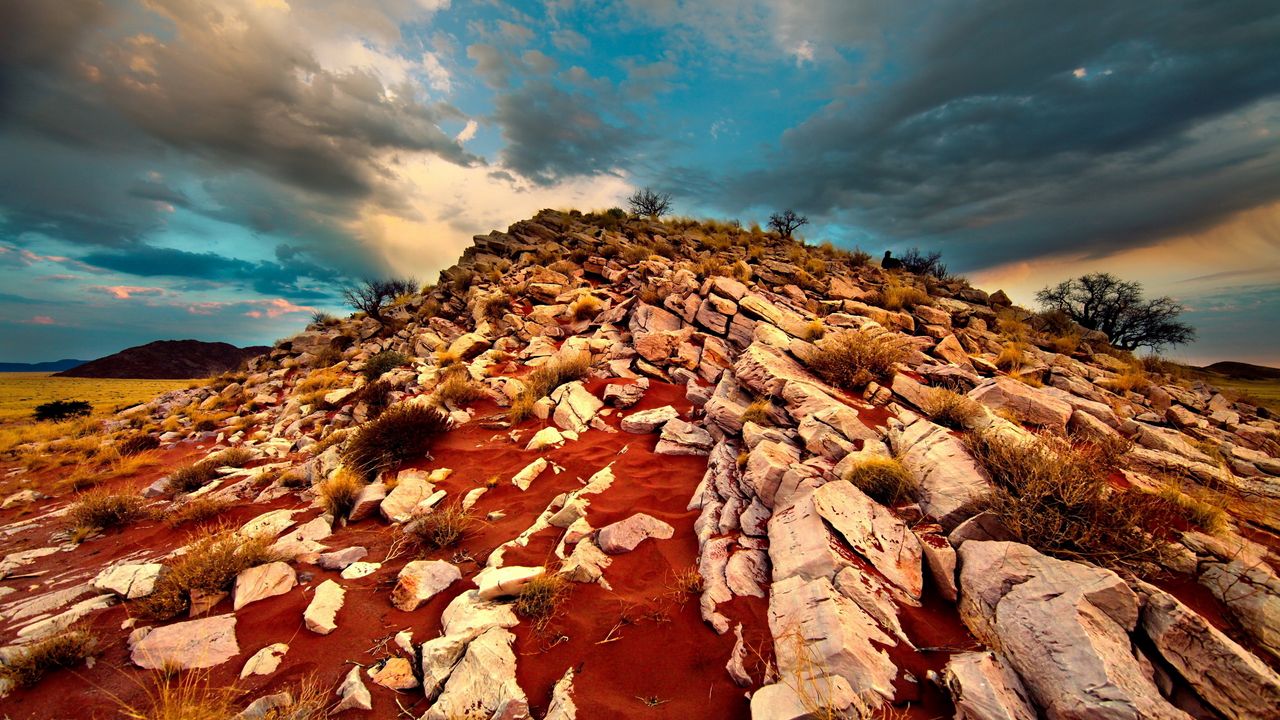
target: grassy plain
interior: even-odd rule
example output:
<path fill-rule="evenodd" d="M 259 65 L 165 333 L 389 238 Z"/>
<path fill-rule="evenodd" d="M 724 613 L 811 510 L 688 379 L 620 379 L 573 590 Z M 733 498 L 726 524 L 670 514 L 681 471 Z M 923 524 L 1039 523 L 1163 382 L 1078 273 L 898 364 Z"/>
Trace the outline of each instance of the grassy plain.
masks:
<path fill-rule="evenodd" d="M 1201 376 L 1209 383 L 1219 388 L 1229 397 L 1253 401 L 1275 413 L 1280 413 L 1280 380 L 1272 379 L 1248 379 L 1232 378 L 1214 373 L 1205 373 Z"/>
<path fill-rule="evenodd" d="M 92 404 L 95 415 L 106 414 L 152 398 L 166 391 L 188 387 L 203 380 L 164 380 L 77 378 L 52 377 L 50 372 L 38 373 L 0 373 L 0 422 L 29 418 L 37 405 L 54 400 L 86 400 Z"/>

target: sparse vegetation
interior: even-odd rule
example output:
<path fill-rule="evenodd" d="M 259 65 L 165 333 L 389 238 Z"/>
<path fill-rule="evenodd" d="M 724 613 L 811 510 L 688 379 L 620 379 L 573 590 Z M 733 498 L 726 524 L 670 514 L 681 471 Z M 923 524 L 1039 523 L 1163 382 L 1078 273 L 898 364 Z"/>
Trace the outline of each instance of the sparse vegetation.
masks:
<path fill-rule="evenodd" d="M 944 388 L 930 388 L 922 401 L 920 409 L 932 420 L 944 426 L 959 430 L 967 429 L 982 413 L 982 406 L 968 397 Z"/>
<path fill-rule="evenodd" d="M 941 262 L 941 252 L 922 253 L 918 248 L 911 248 L 903 253 L 900 259 L 903 268 L 918 275 L 929 276 L 939 279 L 944 279 L 947 275 L 947 266 Z"/>
<path fill-rule="evenodd" d="M 343 297 L 350 306 L 372 318 L 381 322 L 383 318 L 383 311 L 392 301 L 401 296 L 413 293 L 417 289 L 418 283 L 412 279 L 393 278 L 391 279 L 366 279 L 355 285 L 347 288 L 343 292 Z"/>
<path fill-rule="evenodd" d="M 243 448 L 229 448 L 212 455 L 199 462 L 178 467 L 170 473 L 168 480 L 168 488 L 170 492 L 194 492 L 218 477 L 217 469 L 223 467 L 241 467 L 252 458 L 252 452 Z"/>
<path fill-rule="evenodd" d="M 770 425 L 770 412 L 772 408 L 772 403 L 766 398 L 760 398 L 755 400 L 744 410 L 740 419 L 742 423 L 751 422 L 760 425 Z"/>
<path fill-rule="evenodd" d="M 164 521 L 170 528 L 176 528 L 186 524 L 203 522 L 214 519 L 234 505 L 230 500 L 203 496 L 196 498 L 192 498 L 164 514 Z"/>
<path fill-rule="evenodd" d="M 594 318 L 603 309 L 603 304 L 597 296 L 590 294 L 584 294 L 575 300 L 570 307 L 570 311 L 574 319 L 578 321 L 582 321 Z"/>
<path fill-rule="evenodd" d="M 536 403 L 539 398 L 535 398 L 531 392 L 527 391 L 516 396 L 512 401 L 507 413 L 507 420 L 513 425 L 518 424 L 533 416 Z"/>
<path fill-rule="evenodd" d="M 527 376 L 525 382 L 535 399 L 548 395 L 562 384 L 585 378 L 590 368 L 590 355 L 584 351 L 576 353 L 561 353 L 554 356 Z"/>
<path fill-rule="evenodd" d="M 1167 482 L 1157 493 L 1159 497 L 1168 503 L 1187 522 L 1212 534 L 1220 533 L 1226 526 L 1225 498 L 1209 489 L 1196 486 L 1185 486 L 1173 480 Z"/>
<path fill-rule="evenodd" d="M 669 193 L 656 192 L 647 187 L 636 191 L 626 199 L 633 215 L 649 217 L 655 219 L 670 212 L 671 198 Z"/>
<path fill-rule="evenodd" d="M 359 495 L 365 484 L 357 473 L 344 469 L 340 469 L 329 478 L 316 486 L 316 497 L 322 509 L 337 521 L 343 520 L 349 517 Z"/>
<path fill-rule="evenodd" d="M 518 615 L 532 621 L 536 630 L 541 631 L 554 619 L 568 591 L 569 583 L 560 574 L 548 572 L 529 581 L 517 592 L 514 608 Z"/>
<path fill-rule="evenodd" d="M 60 669 L 75 667 L 98 652 L 99 642 L 97 636 L 85 630 L 73 629 L 33 643 L 17 651 L 12 658 L 0 667 L 0 677 L 9 680 L 14 686 L 24 688 L 34 686 L 50 673 Z"/>
<path fill-rule="evenodd" d="M 1167 524 L 1159 516 L 1159 510 L 1143 493 L 1113 490 L 1107 481 L 1108 468 L 1090 446 L 1074 445 L 1064 438 L 1044 434 L 1033 441 L 1022 441 L 987 431 L 968 434 L 966 442 L 974 456 L 988 471 L 998 488 L 990 507 L 1017 540 L 1049 555 L 1145 572 L 1148 563 L 1161 557 L 1163 543 L 1147 531 Z"/>
<path fill-rule="evenodd" d="M 851 391 L 860 390 L 874 380 L 886 380 L 892 376 L 896 364 L 905 360 L 907 356 L 907 348 L 905 339 L 888 334 L 876 335 L 860 330 L 846 330 L 828 335 L 817 343 L 818 351 L 809 361 L 810 367 L 822 378 L 836 387 Z"/>
<path fill-rule="evenodd" d="M 442 404 L 451 403 L 455 406 L 459 406 L 489 398 L 488 394 L 480 384 L 472 380 L 468 373 L 450 373 L 445 378 L 435 389 L 434 393 L 436 400 Z"/>
<path fill-rule="evenodd" d="M 47 421 L 60 422 L 76 418 L 89 416 L 92 412 L 92 406 L 88 401 L 80 400 L 56 400 L 36 405 L 33 416 L 36 421 Z"/>
<path fill-rule="evenodd" d="M 929 294 L 922 289 L 914 286 L 897 284 L 889 284 L 880 292 L 880 303 L 883 308 L 893 311 L 910 310 L 923 305 L 929 305 L 931 301 Z"/>
<path fill-rule="evenodd" d="M 140 496 L 132 494 L 115 494 L 100 492 L 92 492 L 84 495 L 68 510 L 65 519 L 73 534 L 82 537 L 95 531 L 122 527 L 149 515 L 144 499 Z"/>
<path fill-rule="evenodd" d="M 115 445 L 117 450 L 121 456 L 133 456 L 159 448 L 159 439 L 154 435 L 140 432 L 125 435 L 117 439 Z"/>
<path fill-rule="evenodd" d="M 153 620 L 166 620 L 185 612 L 190 606 L 192 592 L 227 592 L 231 589 L 238 574 L 248 568 L 277 560 L 271 549 L 273 538 L 265 536 L 244 537 L 232 531 L 215 529 L 197 536 L 187 547 L 187 552 L 176 558 L 157 582 L 153 593 L 136 601 L 134 607 L 141 617 Z"/>
<path fill-rule="evenodd" d="M 387 372 L 408 363 L 408 358 L 400 352 L 389 350 L 384 350 L 372 356 L 366 361 L 363 372 L 364 377 L 371 382 L 379 378 Z"/>
<path fill-rule="evenodd" d="M 913 498 L 916 492 L 916 483 L 907 469 L 893 457 L 872 456 L 852 466 L 845 474 L 844 479 L 881 504 L 890 507 Z"/>
<path fill-rule="evenodd" d="M 405 527 L 405 531 L 422 550 L 437 550 L 457 546 L 466 535 L 474 522 L 470 514 L 462 509 L 460 503 L 437 507 L 428 513 L 413 520 Z"/>
<path fill-rule="evenodd" d="M 401 404 L 387 409 L 376 419 L 362 425 L 348 436 L 344 446 L 343 457 L 346 463 L 367 478 L 373 478 L 383 471 L 394 468 L 404 461 L 426 455 L 435 437 L 449 429 L 449 418 L 438 409 L 414 404 Z"/>

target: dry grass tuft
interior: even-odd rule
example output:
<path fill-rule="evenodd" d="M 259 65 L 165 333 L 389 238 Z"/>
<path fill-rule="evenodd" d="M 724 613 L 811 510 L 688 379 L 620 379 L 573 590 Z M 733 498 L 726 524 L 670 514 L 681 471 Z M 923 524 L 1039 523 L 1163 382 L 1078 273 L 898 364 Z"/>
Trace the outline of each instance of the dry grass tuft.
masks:
<path fill-rule="evenodd" d="M 819 318 L 808 322 L 805 327 L 804 334 L 804 339 L 812 342 L 820 339 L 824 337 L 826 333 L 826 328 L 824 323 Z"/>
<path fill-rule="evenodd" d="M 358 474 L 345 469 L 340 469 L 328 479 L 316 487 L 317 498 L 323 510 L 337 520 L 341 520 L 347 518 L 354 507 L 359 494 L 365 485 Z"/>
<path fill-rule="evenodd" d="M 563 384 L 586 377 L 590 369 L 590 355 L 585 352 L 563 353 L 554 356 L 530 373 L 524 380 L 535 400 L 548 395 L 558 387 Z"/>
<path fill-rule="evenodd" d="M 749 404 L 740 417 L 742 423 L 751 422 L 760 425 L 767 425 L 771 424 L 770 417 L 770 412 L 772 408 L 772 403 L 767 398 L 760 398 Z"/>
<path fill-rule="evenodd" d="M 507 419 L 512 425 L 516 425 L 533 416 L 535 404 L 539 398 L 535 398 L 531 392 L 527 391 L 518 395 L 513 401 L 507 413 Z"/>
<path fill-rule="evenodd" d="M 560 574 L 548 572 L 529 581 L 517 592 L 514 608 L 517 615 L 533 621 L 536 631 L 542 631 L 554 619 L 567 594 L 569 583 Z"/>
<path fill-rule="evenodd" d="M 1112 378 L 1101 380 L 1098 384 L 1111 390 L 1120 393 L 1132 391 L 1141 391 L 1151 384 L 1149 377 L 1141 365 L 1136 365 Z"/>
<path fill-rule="evenodd" d="M 965 439 L 976 459 L 985 466 L 998 488 L 990 506 L 1017 540 L 1049 555 L 1145 572 L 1150 562 L 1157 561 L 1164 551 L 1164 544 L 1146 531 L 1166 526 L 1168 518 L 1161 516 L 1160 508 L 1143 493 L 1112 490 L 1107 481 L 1108 468 L 1091 446 L 1073 445 L 1067 439 L 1044 434 L 1033 441 L 1021 441 L 992 433 L 974 432 Z"/>
<path fill-rule="evenodd" d="M 905 339 L 889 334 L 875 335 L 859 330 L 846 330 L 826 337 L 817 343 L 818 351 L 809 361 L 810 367 L 822 378 L 833 385 L 849 391 L 858 391 L 874 380 L 885 381 L 893 375 L 895 365 L 905 360 L 908 352 Z"/>
<path fill-rule="evenodd" d="M 229 448 L 195 463 L 179 467 L 169 474 L 168 486 L 169 492 L 194 492 L 218 477 L 217 469 L 223 467 L 241 467 L 254 457 L 252 452 L 243 448 Z"/>
<path fill-rule="evenodd" d="M 113 494 L 102 492 L 92 492 L 84 495 L 66 514 L 65 520 L 75 536 L 84 537 L 94 531 L 122 527 L 150 515 L 141 496 L 129 494 Z"/>
<path fill-rule="evenodd" d="M 996 358 L 994 362 L 997 368 L 1003 371 L 1011 373 L 1018 372 L 1027 364 L 1027 360 L 1023 343 L 1012 342 L 1006 344 Z"/>
<path fill-rule="evenodd" d="M 442 405 L 449 403 L 459 406 L 485 399 L 489 396 L 482 386 L 472 380 L 468 373 L 451 373 L 433 390 L 436 401 Z"/>
<path fill-rule="evenodd" d="M 189 523 L 200 523 L 216 518 L 235 504 L 227 499 L 203 496 L 191 499 L 164 515 L 164 523 L 171 528 L 176 528 Z"/>
<path fill-rule="evenodd" d="M 580 321 L 591 319 L 600 313 L 603 308 L 603 304 L 601 300 L 595 296 L 590 294 L 585 294 L 576 299 L 570 306 L 570 311 L 575 320 Z"/>
<path fill-rule="evenodd" d="M 966 396 L 944 388 L 931 388 L 922 400 L 920 409 L 933 421 L 950 428 L 960 430 L 967 429 L 982 413 L 982 406 Z"/>
<path fill-rule="evenodd" d="M 24 647 L 0 669 L 0 677 L 7 679 L 16 687 L 26 688 L 33 686 L 49 674 L 59 669 L 75 667 L 98 652 L 99 642 L 96 636 L 84 630 L 69 630 Z"/>
<path fill-rule="evenodd" d="M 1198 527 L 1211 534 L 1220 533 L 1226 526 L 1225 497 L 1211 490 L 1197 486 L 1186 486 L 1174 481 L 1169 481 L 1158 491 L 1157 496 L 1169 504 L 1175 512 L 1189 523 Z"/>
<path fill-rule="evenodd" d="M 906 500 L 912 499 L 917 491 L 917 486 L 913 477 L 902 464 L 894 458 L 873 456 L 851 467 L 845 474 L 843 479 L 851 483 L 877 502 L 888 507 L 892 507 Z"/>
<path fill-rule="evenodd" d="M 890 284 L 883 288 L 880 294 L 880 303 L 883 308 L 890 311 L 911 310 L 918 306 L 928 305 L 932 302 L 928 293 L 921 289 L 913 286 Z"/>
<path fill-rule="evenodd" d="M 191 672 L 179 674 L 157 671 L 155 686 L 146 688 L 146 700 L 143 706 L 130 705 L 119 700 L 118 716 L 127 720 L 224 720 L 237 717 L 243 691 L 234 686 L 227 686 L 213 683 L 207 671 Z M 329 694 L 314 677 L 306 677 L 295 687 L 284 688 L 291 700 L 288 704 L 274 708 L 264 716 L 262 720 L 319 720 L 327 715 L 326 711 L 329 704 Z"/>
<path fill-rule="evenodd" d="M 471 515 L 462 509 L 458 503 L 447 506 L 437 507 L 432 511 L 413 520 L 405 527 L 405 531 L 418 546 L 424 550 L 436 550 L 456 546 L 468 533 L 474 521 Z"/>
<path fill-rule="evenodd" d="M 383 471 L 394 468 L 404 461 L 426 455 L 435 437 L 449 430 L 450 422 L 448 416 L 438 409 L 411 404 L 401 404 L 387 409 L 376 419 L 364 424 L 347 436 L 342 455 L 345 462 L 366 478 L 373 478 Z"/>
<path fill-rule="evenodd" d="M 166 572 L 161 575 L 152 594 L 135 601 L 135 609 L 141 617 L 151 620 L 167 620 L 189 610 L 192 591 L 213 592 L 226 592 L 231 590 L 237 575 L 246 569 L 279 559 L 271 549 L 273 538 L 265 536 L 245 537 L 226 529 L 213 529 L 198 535 L 187 547 L 187 552 L 175 559 Z"/>

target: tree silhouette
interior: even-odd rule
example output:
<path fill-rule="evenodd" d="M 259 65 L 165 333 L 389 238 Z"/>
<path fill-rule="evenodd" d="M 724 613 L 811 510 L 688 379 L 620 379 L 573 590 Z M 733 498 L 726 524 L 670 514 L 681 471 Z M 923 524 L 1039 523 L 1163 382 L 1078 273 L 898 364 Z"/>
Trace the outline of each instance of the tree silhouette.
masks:
<path fill-rule="evenodd" d="M 1115 347 L 1130 351 L 1145 346 L 1157 351 L 1163 346 L 1185 344 L 1195 338 L 1195 330 L 1189 325 L 1176 319 L 1185 309 L 1172 298 L 1165 296 L 1152 299 L 1143 298 L 1141 284 L 1133 281 L 1124 281 L 1108 273 L 1094 273 L 1065 281 L 1054 287 L 1041 289 L 1035 296 L 1044 308 L 1063 311 L 1083 327 L 1104 332 Z"/>

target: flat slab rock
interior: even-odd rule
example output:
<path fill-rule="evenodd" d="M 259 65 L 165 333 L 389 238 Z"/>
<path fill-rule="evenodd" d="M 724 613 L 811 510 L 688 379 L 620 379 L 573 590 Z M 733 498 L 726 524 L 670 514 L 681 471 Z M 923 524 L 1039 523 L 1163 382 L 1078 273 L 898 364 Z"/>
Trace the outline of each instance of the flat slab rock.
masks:
<path fill-rule="evenodd" d="M 662 432 L 654 452 L 655 454 L 678 455 L 708 455 L 714 443 L 712 436 L 705 430 L 689 422 L 676 418 L 665 423 L 662 427 Z"/>
<path fill-rule="evenodd" d="M 670 524 L 644 513 L 638 513 L 620 521 L 610 524 L 599 531 L 597 543 L 601 550 L 607 554 L 614 555 L 632 551 L 645 540 L 650 538 L 669 539 L 674 535 L 674 529 Z"/>
<path fill-rule="evenodd" d="M 287 562 L 273 562 L 246 569 L 237 575 L 235 583 L 233 609 L 237 611 L 250 603 L 289 592 L 297 583 L 296 572 Z"/>
<path fill-rule="evenodd" d="M 407 563 L 398 575 L 398 581 L 392 593 L 391 602 L 397 608 L 406 612 L 414 611 L 433 597 L 461 578 L 460 570 L 448 562 L 437 560 L 418 560 Z"/>
<path fill-rule="evenodd" d="M 661 407 L 635 412 L 623 418 L 620 424 L 621 429 L 626 432 L 637 434 L 645 434 L 653 432 L 670 421 L 678 418 L 679 413 L 673 406 L 667 405 Z"/>
<path fill-rule="evenodd" d="M 209 668 L 219 665 L 237 656 L 240 652 L 235 635 L 236 617 L 231 614 L 181 622 L 150 630 L 141 639 L 134 643 L 131 652 L 131 661 L 139 667 L 146 669 L 178 668 L 183 670 Z"/>

